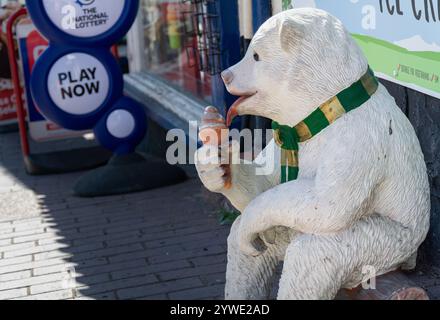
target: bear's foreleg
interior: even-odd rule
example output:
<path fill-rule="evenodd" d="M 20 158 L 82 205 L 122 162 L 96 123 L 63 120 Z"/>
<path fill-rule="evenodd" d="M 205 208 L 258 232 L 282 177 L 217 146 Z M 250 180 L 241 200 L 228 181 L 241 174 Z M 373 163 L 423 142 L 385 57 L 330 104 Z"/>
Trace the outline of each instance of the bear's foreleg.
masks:
<path fill-rule="evenodd" d="M 278 299 L 284 300 L 303 299 L 333 299 L 341 288 L 354 288 L 363 281 L 396 269 L 409 258 L 418 246 L 416 238 L 411 230 L 394 221 L 374 213 L 374 215 L 360 220 L 350 228 L 340 233 L 329 235 L 319 235 L 303 234 L 294 239 L 287 249 L 278 295 Z"/>
<path fill-rule="evenodd" d="M 231 229 L 231 232 L 228 238 L 228 261 L 226 277 L 225 299 L 230 300 L 255 300 L 268 299 L 271 292 L 273 283 L 275 270 L 278 264 L 283 257 L 289 244 L 288 231 L 282 237 L 274 235 L 274 244 L 267 244 L 267 250 L 261 255 L 257 257 L 248 256 L 239 249 L 238 238 L 238 228 L 241 219 L 239 217 L 234 223 Z"/>

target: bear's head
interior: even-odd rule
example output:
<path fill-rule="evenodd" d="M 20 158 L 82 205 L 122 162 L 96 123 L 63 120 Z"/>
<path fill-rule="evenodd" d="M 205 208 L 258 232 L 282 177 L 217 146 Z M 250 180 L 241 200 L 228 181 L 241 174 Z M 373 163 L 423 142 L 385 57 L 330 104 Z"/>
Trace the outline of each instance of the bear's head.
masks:
<path fill-rule="evenodd" d="M 300 8 L 286 11 L 274 16 L 265 22 L 256 33 L 245 56 L 242 61 L 222 73 L 222 77 L 228 90 L 232 94 L 241 97 L 230 109 L 228 116 L 229 125 L 233 117 L 246 114 L 266 117 L 285 125 L 295 126 L 323 103 L 361 78 L 366 71 L 368 66 L 367 60 L 359 47 L 340 21 L 325 11 L 309 8 Z"/>

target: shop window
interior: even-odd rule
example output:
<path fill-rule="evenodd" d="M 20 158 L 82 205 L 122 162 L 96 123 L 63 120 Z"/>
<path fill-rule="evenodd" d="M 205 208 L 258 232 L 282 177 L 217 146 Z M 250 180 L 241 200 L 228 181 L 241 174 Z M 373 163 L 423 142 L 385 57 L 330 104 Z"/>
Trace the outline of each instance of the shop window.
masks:
<path fill-rule="evenodd" d="M 141 12 L 140 31 L 142 39 L 142 47 L 138 49 L 142 63 L 141 71 L 148 72 L 193 95 L 206 101 L 211 101 L 211 73 L 203 61 L 203 53 L 200 49 L 207 37 L 205 37 L 207 18 L 202 14 L 204 9 L 197 6 L 207 6 L 201 1 L 169 0 L 141 0 Z"/>

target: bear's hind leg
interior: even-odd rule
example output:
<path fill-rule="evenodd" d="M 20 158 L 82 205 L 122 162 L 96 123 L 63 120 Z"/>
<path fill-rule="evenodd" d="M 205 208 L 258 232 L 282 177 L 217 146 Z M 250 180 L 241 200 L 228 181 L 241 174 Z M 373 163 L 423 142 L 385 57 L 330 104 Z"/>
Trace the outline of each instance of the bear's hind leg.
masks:
<path fill-rule="evenodd" d="M 228 240 L 228 260 L 226 278 L 225 299 L 230 300 L 261 300 L 268 299 L 271 292 L 276 268 L 286 249 L 290 241 L 276 237 L 275 244 L 267 245 L 267 250 L 261 255 L 257 257 L 246 255 L 239 249 L 238 239 L 237 235 L 240 222 L 240 217 L 233 224 Z"/>
<path fill-rule="evenodd" d="M 363 271 L 371 275 L 372 269 L 377 276 L 396 269 L 408 259 L 416 250 L 420 242 L 414 236 L 414 232 L 398 223 L 380 215 L 374 215 L 359 221 L 352 227 L 337 234 L 325 235 L 300 235 L 290 244 L 287 250 L 277 299 L 284 300 L 306 299 L 308 300 L 333 299 L 342 287 L 355 287 L 363 281 Z"/>

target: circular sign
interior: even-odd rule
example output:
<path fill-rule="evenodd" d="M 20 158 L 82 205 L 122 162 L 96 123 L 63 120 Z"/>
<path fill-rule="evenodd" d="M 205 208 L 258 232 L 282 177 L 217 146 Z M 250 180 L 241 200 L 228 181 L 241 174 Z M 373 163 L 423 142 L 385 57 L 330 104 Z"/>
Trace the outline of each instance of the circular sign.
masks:
<path fill-rule="evenodd" d="M 147 128 L 147 118 L 142 106 L 134 100 L 128 97 L 123 96 L 122 98 L 115 102 L 113 107 L 97 124 L 94 129 L 95 136 L 101 145 L 117 154 L 128 154 L 134 152 L 137 146 L 142 140 L 145 135 Z"/>
<path fill-rule="evenodd" d="M 66 33 L 76 37 L 94 37 L 102 34 L 113 28 L 120 18 L 122 14 L 125 5 L 125 1 L 117 0 L 43 0 L 43 6 L 49 18 L 56 27 L 62 30 Z"/>
<path fill-rule="evenodd" d="M 132 25 L 137 15 L 140 0 L 27 0 L 26 5 L 33 22 L 39 31 L 50 41 L 71 46 L 110 46 L 116 42 L 126 34 Z"/>
<path fill-rule="evenodd" d="M 56 61 L 50 69 L 47 80 L 47 84 L 48 92 L 52 100 L 59 108 L 67 113 L 75 115 L 84 115 L 92 113 L 100 107 L 108 96 L 109 90 L 109 76 L 108 72 L 102 63 L 93 56 L 84 53 L 74 52 L 63 56 Z"/>
<path fill-rule="evenodd" d="M 123 94 L 123 79 L 118 63 L 107 48 L 73 48 L 62 45 L 52 44 L 37 61 L 34 67 L 30 81 L 31 93 L 36 105 L 45 117 L 67 129 L 74 130 L 83 130 L 93 128 Z"/>
<path fill-rule="evenodd" d="M 115 137 L 120 139 L 127 138 L 134 131 L 136 124 L 135 120 L 131 113 L 125 110 L 119 109 L 110 113 L 107 119 L 107 129 L 111 135 Z"/>
<path fill-rule="evenodd" d="M 100 144 L 118 154 L 132 153 L 145 135 L 147 126 L 146 117 L 142 107 L 136 101 L 123 96 L 123 77 L 116 59 L 111 55 L 109 47 L 123 37 L 132 25 L 137 15 L 140 0 L 26 0 L 28 11 L 35 26 L 49 41 L 49 47 L 38 60 L 35 65 L 30 80 L 30 87 L 33 100 L 43 115 L 64 128 L 72 130 L 94 129 L 95 135 Z"/>

